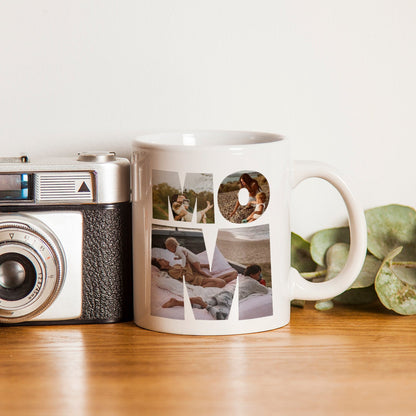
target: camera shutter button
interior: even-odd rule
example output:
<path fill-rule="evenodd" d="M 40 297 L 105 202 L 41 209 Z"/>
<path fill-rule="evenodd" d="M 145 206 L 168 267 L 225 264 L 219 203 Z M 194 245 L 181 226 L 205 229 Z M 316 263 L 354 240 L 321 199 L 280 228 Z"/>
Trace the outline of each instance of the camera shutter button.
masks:
<path fill-rule="evenodd" d="M 87 162 L 104 163 L 114 161 L 116 160 L 116 153 L 114 152 L 102 151 L 91 151 L 89 152 L 82 152 L 78 153 L 78 157 L 77 160 L 81 162 Z"/>

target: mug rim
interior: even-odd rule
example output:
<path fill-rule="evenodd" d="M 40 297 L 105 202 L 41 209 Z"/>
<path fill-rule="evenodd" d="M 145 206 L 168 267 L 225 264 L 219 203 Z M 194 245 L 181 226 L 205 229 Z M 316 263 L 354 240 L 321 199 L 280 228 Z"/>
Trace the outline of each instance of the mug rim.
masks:
<path fill-rule="evenodd" d="M 148 133 L 137 136 L 133 141 L 133 147 L 156 149 L 162 150 L 165 149 L 175 149 L 187 150 L 207 148 L 251 147 L 253 146 L 266 145 L 286 141 L 286 137 L 282 135 L 273 133 L 257 131 L 204 129 L 204 130 L 185 129 L 183 130 L 172 130 Z"/>

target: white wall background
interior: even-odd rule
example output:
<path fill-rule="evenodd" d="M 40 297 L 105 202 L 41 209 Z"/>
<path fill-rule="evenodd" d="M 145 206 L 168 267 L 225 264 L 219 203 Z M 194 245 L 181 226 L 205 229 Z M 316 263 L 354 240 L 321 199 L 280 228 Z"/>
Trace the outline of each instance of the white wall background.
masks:
<path fill-rule="evenodd" d="M 416 3 L 412 0 L 351 0 L 347 2 L 327 0 L 152 0 L 0 0 L 0 130 L 1 154 L 66 155 L 89 149 L 110 149 L 129 157 L 131 139 L 143 131 L 191 128 L 242 129 L 278 132 L 291 138 L 294 159 L 317 159 L 335 165 L 350 184 L 365 208 L 390 203 L 400 203 L 416 206 L 415 142 L 416 56 Z M 345 219 L 345 211 L 338 195 L 319 180 L 310 180 L 294 191 L 293 229 L 305 236 L 320 228 L 342 224 Z"/>

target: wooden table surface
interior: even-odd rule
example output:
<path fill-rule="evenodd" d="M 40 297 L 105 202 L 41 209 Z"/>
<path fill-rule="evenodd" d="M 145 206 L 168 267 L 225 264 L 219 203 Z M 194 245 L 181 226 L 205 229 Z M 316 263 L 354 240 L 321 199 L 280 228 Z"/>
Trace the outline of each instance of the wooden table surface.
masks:
<path fill-rule="evenodd" d="M 416 316 L 406 317 L 396 315 L 378 306 L 348 308 L 337 306 L 332 311 L 318 312 L 309 304 L 305 309 L 292 308 L 292 319 L 289 325 L 278 330 L 250 335 L 197 337 L 163 334 L 143 330 L 130 323 L 99 325 L 16 327 L 0 327 L 1 342 L 0 415 L 127 415 L 131 414 L 198 415 L 353 415 L 416 415 Z"/>

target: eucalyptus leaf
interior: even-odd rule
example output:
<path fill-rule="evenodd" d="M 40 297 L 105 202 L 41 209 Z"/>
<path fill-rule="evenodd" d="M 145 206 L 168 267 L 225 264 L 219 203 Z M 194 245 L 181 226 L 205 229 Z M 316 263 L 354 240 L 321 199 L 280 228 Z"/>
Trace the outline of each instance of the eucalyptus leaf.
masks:
<path fill-rule="evenodd" d="M 332 309 L 334 306 L 332 300 L 320 300 L 322 301 L 317 301 L 315 304 L 315 309 L 319 310 L 320 311 L 326 311 Z"/>
<path fill-rule="evenodd" d="M 310 272 L 315 270 L 317 265 L 313 260 L 310 253 L 310 243 L 308 242 L 298 235 L 294 233 L 291 233 L 291 266 L 298 270 L 301 273 L 306 272 Z"/>
<path fill-rule="evenodd" d="M 394 249 L 385 257 L 383 261 L 385 262 L 389 262 L 389 263 L 393 261 L 395 257 L 396 257 L 402 252 L 403 248 L 403 246 L 399 246 Z"/>
<path fill-rule="evenodd" d="M 326 256 L 327 272 L 326 280 L 330 280 L 340 273 L 347 261 L 349 252 L 349 244 L 343 243 L 336 243 L 327 250 Z M 364 264 L 359 275 L 349 289 L 363 288 L 371 286 L 374 284 L 375 278 L 382 262 L 372 255 L 367 253 Z"/>
<path fill-rule="evenodd" d="M 416 287 L 416 269 L 414 268 L 410 268 L 404 267 L 400 265 L 395 265 L 393 264 L 389 266 L 394 273 L 401 281 L 410 285 Z"/>
<path fill-rule="evenodd" d="M 365 213 L 367 223 L 368 235 L 368 250 L 379 259 L 382 260 L 397 247 L 402 246 L 403 250 L 397 258 L 399 260 L 405 260 L 416 259 L 416 211 L 412 208 L 399 205 L 389 205 L 368 210 Z"/>
<path fill-rule="evenodd" d="M 402 251 L 404 247 L 397 247 L 385 258 L 384 263 L 388 263 L 389 266 L 396 276 L 405 283 L 406 283 L 412 286 L 416 286 L 416 262 L 408 261 L 393 261 Z"/>
<path fill-rule="evenodd" d="M 401 281 L 391 268 L 386 263 L 380 270 L 376 278 L 375 286 L 378 297 L 385 307 L 396 312 L 397 313 L 403 315 L 412 315 L 416 314 L 416 288 Z"/>
<path fill-rule="evenodd" d="M 326 266 L 325 260 L 325 256 L 328 249 L 335 244 L 340 242 L 345 243 L 350 243 L 350 235 L 348 227 L 341 227 L 339 228 L 325 229 L 314 234 L 311 240 L 311 245 L 310 249 L 312 258 L 316 263 L 322 266 Z"/>
<path fill-rule="evenodd" d="M 366 304 L 374 302 L 378 298 L 375 289 L 374 285 L 370 285 L 372 286 L 360 288 L 350 289 L 337 296 L 333 300 L 334 302 L 347 305 L 357 305 Z"/>

